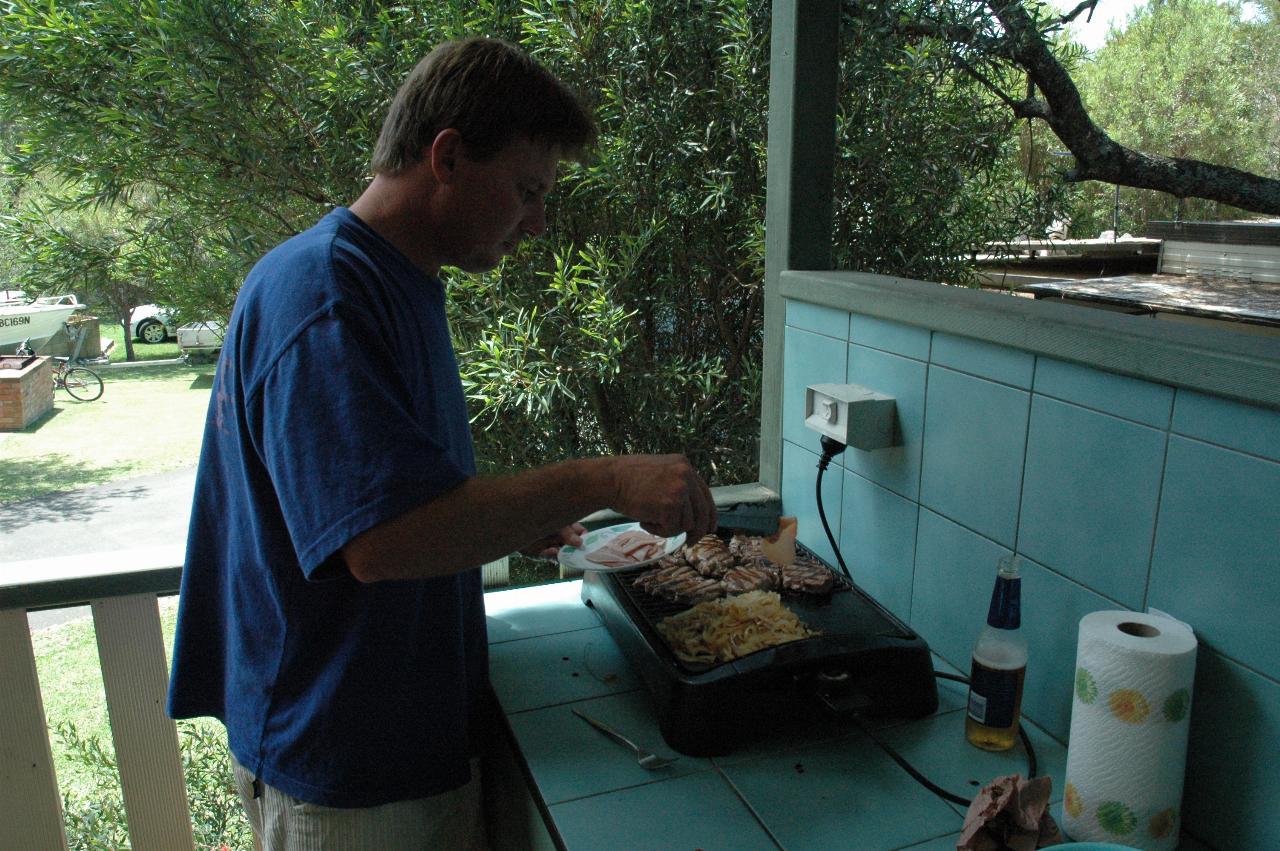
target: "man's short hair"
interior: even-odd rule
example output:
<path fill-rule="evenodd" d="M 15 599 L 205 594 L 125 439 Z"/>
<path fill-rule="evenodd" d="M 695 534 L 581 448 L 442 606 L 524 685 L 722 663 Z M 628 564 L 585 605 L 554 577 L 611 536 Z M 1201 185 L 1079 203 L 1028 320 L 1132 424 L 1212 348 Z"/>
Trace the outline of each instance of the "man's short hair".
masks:
<path fill-rule="evenodd" d="M 373 153 L 371 166 L 374 173 L 393 174 L 421 160 L 425 150 L 442 130 L 453 128 L 460 132 L 467 156 L 476 161 L 488 161 L 519 136 L 560 146 L 565 158 L 580 158 L 596 137 L 596 127 L 589 112 L 567 86 L 512 43 L 496 39 L 473 38 L 440 44 L 416 65 L 395 95 Z"/>

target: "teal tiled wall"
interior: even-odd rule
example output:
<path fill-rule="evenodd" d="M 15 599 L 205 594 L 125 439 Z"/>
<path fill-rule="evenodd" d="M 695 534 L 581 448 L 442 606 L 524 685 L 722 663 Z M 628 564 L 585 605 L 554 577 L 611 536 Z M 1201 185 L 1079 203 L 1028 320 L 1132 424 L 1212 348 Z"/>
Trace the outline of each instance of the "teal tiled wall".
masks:
<path fill-rule="evenodd" d="M 986 611 L 996 559 L 1013 550 L 1025 557 L 1024 621 L 1031 652 L 1024 711 L 1064 743 L 1068 737 L 1078 621 L 1091 610 L 1159 608 L 1192 624 L 1200 639 L 1184 812 L 1184 828 L 1218 848 L 1280 848 L 1280 820 L 1270 807 L 1280 792 L 1280 638 L 1280 413 L 937 332 L 792 300 L 787 307 L 783 377 L 783 509 L 799 518 L 802 542 L 835 562 L 818 516 L 815 492 L 819 440 L 802 422 L 805 385 L 830 382 L 860 384 L 897 398 L 903 445 L 874 453 L 850 449 L 835 459 L 823 480 L 823 508 L 855 580 L 925 637 L 934 651 L 963 671 Z"/>

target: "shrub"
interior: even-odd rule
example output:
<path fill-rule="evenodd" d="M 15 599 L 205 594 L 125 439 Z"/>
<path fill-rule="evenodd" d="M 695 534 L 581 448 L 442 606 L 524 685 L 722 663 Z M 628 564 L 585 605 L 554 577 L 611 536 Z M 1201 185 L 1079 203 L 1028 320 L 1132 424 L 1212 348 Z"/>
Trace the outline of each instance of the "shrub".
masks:
<path fill-rule="evenodd" d="M 203 849 L 254 849 L 252 834 L 238 797 L 223 729 L 216 721 L 179 721 L 179 741 L 196 848 Z M 63 722 L 56 726 L 56 733 L 69 759 L 83 768 L 89 778 L 88 787 L 64 791 L 63 804 L 68 846 L 71 851 L 118 851 L 129 847 L 127 823 L 114 751 L 97 736 L 82 736 L 73 723 Z"/>

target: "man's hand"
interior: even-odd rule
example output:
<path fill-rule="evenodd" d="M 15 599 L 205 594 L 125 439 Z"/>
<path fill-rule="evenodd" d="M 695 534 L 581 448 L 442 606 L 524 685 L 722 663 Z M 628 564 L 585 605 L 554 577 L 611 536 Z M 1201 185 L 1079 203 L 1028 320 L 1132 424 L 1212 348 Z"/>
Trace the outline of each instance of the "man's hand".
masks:
<path fill-rule="evenodd" d="M 585 529 L 574 521 L 606 507 L 638 521 L 647 532 L 669 538 L 685 531 L 693 541 L 716 530 L 717 514 L 712 494 L 683 455 L 608 456 L 567 460 L 508 476 L 471 477 L 451 490 L 357 535 L 342 548 L 342 556 L 352 576 L 361 582 L 429 578 L 477 566 L 518 550 L 554 556 L 563 544 L 580 545 Z"/>
<path fill-rule="evenodd" d="M 563 528 L 528 545 L 520 550 L 522 554 L 533 557 L 555 559 L 562 545 L 582 547 L 582 535 L 586 533 L 586 528 L 580 523 L 575 523 Z"/>
<path fill-rule="evenodd" d="M 693 542 L 716 530 L 718 519 L 716 506 L 709 489 L 682 454 L 664 455 L 629 455 L 616 458 L 614 466 L 616 497 L 611 507 L 619 513 L 637 519 L 646 531 L 667 538 L 687 531 L 689 541 Z"/>

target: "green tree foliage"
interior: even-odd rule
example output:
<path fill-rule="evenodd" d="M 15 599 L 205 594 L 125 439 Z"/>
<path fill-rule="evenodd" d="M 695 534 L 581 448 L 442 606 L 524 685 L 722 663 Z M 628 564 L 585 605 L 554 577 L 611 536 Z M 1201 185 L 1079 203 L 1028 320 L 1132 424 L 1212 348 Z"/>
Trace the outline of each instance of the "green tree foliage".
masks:
<path fill-rule="evenodd" d="M 1265 174 L 1280 174 L 1280 0 L 1262 0 L 1252 6 L 1256 16 L 1247 19 L 1244 36 L 1247 46 L 1244 56 L 1253 62 L 1253 88 L 1257 95 L 1258 118 L 1261 125 L 1261 135 L 1265 142 L 1263 157 Z"/>
<path fill-rule="evenodd" d="M 0 4 L 0 109 L 12 122 L 7 173 L 26 183 L 10 222 L 27 246 L 31 280 L 61 278 L 75 268 L 71 226 L 63 243 L 52 237 L 53 210 L 110 220 L 93 243 L 115 274 L 195 318 L 226 314 L 247 268 L 272 244 L 308 226 L 332 205 L 350 203 L 365 185 L 368 154 L 395 86 L 416 60 L 441 39 L 480 33 L 519 42 L 587 97 L 602 127 L 601 145 L 588 164 L 567 166 L 551 209 L 550 233 L 486 276 L 448 275 L 453 326 L 483 468 L 496 471 L 589 452 L 684 451 L 715 484 L 755 478 L 760 377 L 769 2 L 765 0 L 480 0 L 397 4 L 347 0 L 41 0 L 3 0 Z M 967 271 L 954 259 L 978 241 L 1015 235 L 1047 219 L 1052 203 L 1018 165 L 1019 129 L 930 42 L 897 34 L 887 22 L 920 13 L 911 0 L 879 0 L 879 23 L 850 21 L 842 75 L 837 223 L 842 263 L 874 271 L 963 282 Z M 66 187 L 55 199 L 38 185 Z"/>
<path fill-rule="evenodd" d="M 13 288 L 12 283 L 20 273 L 24 265 L 22 256 L 15 245 L 0 233 L 0 290 Z M 17 206 L 22 181 L 8 175 L 0 168 L 0 211 Z M 16 133 L 12 122 L 6 120 L 0 110 L 0 152 L 11 150 L 16 143 Z"/>
<path fill-rule="evenodd" d="M 1280 81 L 1280 48 L 1275 23 L 1267 17 L 1251 22 L 1242 20 L 1240 5 L 1212 0 L 1153 0 L 1136 10 L 1124 31 L 1115 32 L 1075 77 L 1093 119 L 1119 143 L 1148 153 L 1222 163 L 1261 175 L 1280 172 L 1280 104 L 1277 100 L 1277 85 Z M 1236 209 L 1203 199 L 1177 199 L 1169 194 L 1126 188 L 1121 195 L 1120 229 L 1139 233 L 1149 219 L 1229 219 L 1246 215 Z M 1112 225 L 1112 187 L 1094 184 L 1074 218 L 1080 236 L 1093 236 Z"/>
<path fill-rule="evenodd" d="M 198 283 L 207 280 L 200 274 L 209 264 L 200 262 L 190 249 L 180 255 L 172 242 L 159 236 L 149 223 L 160 219 L 160 212 L 143 204 L 82 206 L 80 188 L 42 183 L 24 192 L 27 196 L 0 220 L 0 239 L 10 250 L 11 264 L 7 279 L 11 287 L 21 288 L 28 295 L 73 292 L 103 318 L 121 327 L 128 360 L 133 360 L 133 337 L 128 333 L 135 306 L 163 299 L 165 291 L 181 289 L 190 303 L 217 303 L 220 292 L 207 293 Z"/>
<path fill-rule="evenodd" d="M 682 14 L 675 3 L 546 3 L 524 12 L 520 35 L 540 59 L 592 98 L 603 133 L 597 158 L 565 175 L 548 236 L 486 281 L 456 281 L 470 296 L 456 300 L 458 330 L 471 350 L 461 358 L 470 393 L 481 403 L 484 455 L 498 466 L 585 452 L 685 451 L 699 468 L 720 482 L 754 479 L 759 384 L 765 117 L 768 22 L 766 4 L 737 0 L 705 3 L 699 15 Z"/>
<path fill-rule="evenodd" d="M 115 220 L 118 256 L 150 255 L 161 264 L 152 274 L 159 298 L 199 317 L 228 313 L 238 285 L 252 260 L 280 239 L 306 226 L 319 208 L 352 199 L 362 184 L 365 154 L 399 74 L 426 41 L 403 40 L 401 33 L 439 33 L 425 24 L 422 12 L 352 2 L 258 3 L 193 0 L 32 3 L 19 1 L 1 4 L 0 76 L 6 115 L 13 123 L 19 143 L 9 148 L 11 173 L 59 178 L 73 188 L 73 195 L 57 199 L 62 213 L 104 206 Z M 38 248 L 27 285 L 51 290 L 63 287 L 64 269 L 48 264 L 50 246 L 47 241 Z M 21 234 L 41 230 L 41 222 L 29 216 Z M 62 255 L 66 265 L 75 268 L 74 252 Z M 169 252 L 151 253 L 150 246 L 167 245 Z"/>

